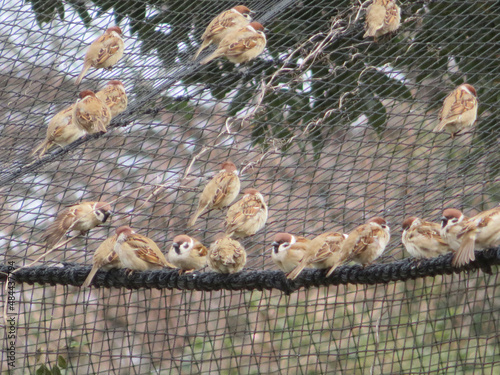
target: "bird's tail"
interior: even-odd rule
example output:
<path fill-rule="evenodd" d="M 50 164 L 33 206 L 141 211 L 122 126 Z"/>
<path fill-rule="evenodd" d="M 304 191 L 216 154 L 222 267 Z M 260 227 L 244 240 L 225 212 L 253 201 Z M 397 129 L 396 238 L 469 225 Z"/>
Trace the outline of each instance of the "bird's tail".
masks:
<path fill-rule="evenodd" d="M 339 262 L 335 264 L 331 267 L 326 275 L 326 277 L 329 277 L 335 270 L 340 264 L 342 262 Z"/>
<path fill-rule="evenodd" d="M 48 250 L 52 248 L 60 242 L 63 238 L 66 232 L 62 230 L 57 226 L 56 227 L 56 223 L 53 223 L 47 230 L 45 237 L 45 244 Z"/>
<path fill-rule="evenodd" d="M 367 30 L 363 36 L 363 38 L 372 37 L 374 37 L 375 36 L 378 29 L 378 27 L 375 27 L 371 26 L 373 27 L 368 27 L 368 29 Z"/>
<path fill-rule="evenodd" d="M 44 141 L 40 143 L 37 147 L 35 147 L 31 154 L 32 156 L 36 156 L 39 158 L 41 158 L 47 151 L 52 145 L 46 138 Z"/>
<path fill-rule="evenodd" d="M 192 60 L 195 61 L 198 57 L 201 52 L 210 45 L 210 42 L 203 41 L 202 45 L 199 48 L 193 57 Z"/>
<path fill-rule="evenodd" d="M 97 267 L 92 267 L 92 268 L 90 272 L 82 285 L 82 287 L 89 287 L 93 279 L 99 268 Z"/>
<path fill-rule="evenodd" d="M 194 226 L 195 223 L 198 218 L 201 214 L 203 210 L 201 209 L 199 207 L 188 222 L 188 227 L 190 227 Z"/>
<path fill-rule="evenodd" d="M 440 132 L 444 129 L 447 124 L 447 122 L 445 121 L 441 121 L 436 127 L 433 131 L 436 132 Z"/>
<path fill-rule="evenodd" d="M 218 57 L 222 55 L 222 53 L 216 50 L 211 54 L 205 58 L 200 61 L 200 64 L 203 65 L 208 63 Z"/>
<path fill-rule="evenodd" d="M 288 279 L 292 280 L 296 279 L 307 265 L 308 262 L 303 259 L 287 276 Z"/>
<path fill-rule="evenodd" d="M 90 63 L 85 62 L 82 70 L 80 74 L 76 80 L 76 85 L 79 85 L 83 78 L 85 76 L 89 69 L 91 65 Z"/>
<path fill-rule="evenodd" d="M 453 257 L 452 264 L 453 266 L 458 267 L 465 265 L 475 260 L 474 247 L 475 249 L 475 233 L 471 231 L 464 234 L 460 247 Z"/>

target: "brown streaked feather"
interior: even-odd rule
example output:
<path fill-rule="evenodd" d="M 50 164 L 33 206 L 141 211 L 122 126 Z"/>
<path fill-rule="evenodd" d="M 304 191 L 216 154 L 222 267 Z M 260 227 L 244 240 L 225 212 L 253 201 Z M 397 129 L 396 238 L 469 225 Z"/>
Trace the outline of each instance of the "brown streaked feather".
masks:
<path fill-rule="evenodd" d="M 478 229 L 484 228 L 488 226 L 496 215 L 500 214 L 500 207 L 495 207 L 495 208 L 482 212 L 474 216 L 465 222 L 464 223 L 462 228 L 457 235 L 457 238 L 461 238 L 461 244 L 452 261 L 452 265 L 457 266 L 461 266 L 469 263 L 475 260 L 475 255 L 474 251 L 476 246 L 476 242 L 478 231 Z"/>
<path fill-rule="evenodd" d="M 235 17 L 241 17 L 241 15 L 228 10 L 215 18 L 209 26 L 203 35 L 201 39 L 208 39 L 213 37 L 214 35 L 219 34 L 230 28 L 236 27 Z"/>
<path fill-rule="evenodd" d="M 118 51 L 120 47 L 119 47 L 118 43 L 114 43 L 103 48 L 100 50 L 96 60 L 96 63 L 100 65 L 102 64 Z"/>
<path fill-rule="evenodd" d="M 116 253 L 113 249 L 116 242 L 117 236 L 115 235 L 108 238 L 100 244 L 100 245 L 96 250 L 93 257 L 93 265 L 91 270 L 86 279 L 82 285 L 84 287 L 88 287 L 91 283 L 99 269 L 103 269 L 108 270 L 112 268 L 121 268 L 121 263 Z"/>
<path fill-rule="evenodd" d="M 218 206 L 227 195 L 230 190 L 232 185 L 238 177 L 238 176 L 231 172 L 222 172 L 217 175 L 214 178 L 218 187 L 214 196 L 211 203 L 214 207 Z"/>
<path fill-rule="evenodd" d="M 288 252 L 292 252 L 299 255 L 300 258 L 296 267 L 286 275 L 288 279 L 293 280 L 297 278 L 303 270 L 305 268 L 311 266 L 311 261 L 314 257 L 316 252 L 315 245 L 312 241 L 304 237 L 299 236 L 295 236 L 296 241 L 288 250 Z"/>
<path fill-rule="evenodd" d="M 238 55 L 242 54 L 244 52 L 253 48 L 257 45 L 257 43 L 255 39 L 251 37 L 245 39 L 241 39 L 237 42 L 230 44 L 227 49 L 225 53 L 227 56 Z"/>
<path fill-rule="evenodd" d="M 205 246 L 200 243 L 198 243 L 198 244 L 194 246 L 193 250 L 195 250 L 199 255 L 200 256 L 206 256 L 208 252 L 208 250 Z"/>
<path fill-rule="evenodd" d="M 395 3 L 391 2 L 386 4 L 386 13 L 384 21 L 385 26 L 392 24 L 391 23 L 395 22 L 398 17 L 398 11 Z"/>
<path fill-rule="evenodd" d="M 164 266 L 166 265 L 164 261 L 160 259 L 158 255 L 153 251 L 152 247 L 154 247 L 160 252 L 159 248 L 145 237 L 141 235 L 134 234 L 128 237 L 127 240 L 128 244 L 133 248 L 135 248 L 135 250 L 137 257 L 149 263 Z M 176 268 L 172 266 L 171 268 Z"/>
<path fill-rule="evenodd" d="M 107 33 L 100 36 L 94 43 L 103 43 L 103 47 L 99 51 L 95 60 L 92 64 L 98 65 L 102 65 L 109 57 L 113 55 L 120 49 L 120 45 L 117 41 L 116 37 L 112 33 L 107 34 Z"/>
<path fill-rule="evenodd" d="M 422 225 L 418 226 L 415 230 L 416 232 L 425 236 L 428 236 L 436 240 L 441 244 L 447 246 L 447 242 L 443 240 L 440 234 L 440 225 L 436 223 L 434 223 L 422 221 Z"/>
<path fill-rule="evenodd" d="M 482 212 L 479 214 L 474 216 L 465 222 L 462 230 L 458 233 L 457 238 L 459 238 L 468 232 L 474 230 L 478 228 L 486 227 L 491 220 L 492 216 L 497 215 L 500 211 L 500 207 L 496 207 L 496 208 Z"/>
<path fill-rule="evenodd" d="M 332 253 L 340 251 L 340 244 L 345 240 L 342 234 L 335 232 L 327 232 L 315 238 L 322 241 L 322 245 L 316 253 L 314 258 L 312 259 L 312 263 L 317 263 L 322 262 L 326 260 L 330 257 Z"/>
<path fill-rule="evenodd" d="M 356 244 L 354 245 L 352 255 L 354 256 L 364 251 L 369 244 L 373 243 L 376 237 L 381 231 L 379 228 L 373 228 L 369 226 L 367 227 L 362 229 L 359 236 L 356 240 Z"/>

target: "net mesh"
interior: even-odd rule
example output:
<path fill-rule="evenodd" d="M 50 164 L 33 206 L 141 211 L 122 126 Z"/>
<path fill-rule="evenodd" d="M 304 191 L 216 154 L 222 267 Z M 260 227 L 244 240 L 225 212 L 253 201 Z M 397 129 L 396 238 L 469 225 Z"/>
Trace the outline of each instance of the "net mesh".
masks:
<path fill-rule="evenodd" d="M 4 321 L 5 336 L 0 367 L 18 374 L 63 370 L 70 374 L 99 373 L 139 374 L 162 373 L 409 373 L 413 374 L 498 373 L 500 359 L 498 326 L 500 301 L 497 276 L 498 252 L 488 252 L 470 272 L 452 273 L 449 256 L 438 261 L 443 267 L 405 277 L 383 277 L 409 257 L 400 242 L 402 220 L 409 215 L 438 221 L 444 208 L 455 207 L 470 215 L 495 206 L 499 200 L 498 127 L 500 10 L 497 1 L 400 1 L 402 24 L 397 33 L 374 40 L 362 38 L 365 12 L 370 2 L 319 0 L 309 2 L 254 0 L 245 3 L 267 29 L 268 48 L 258 59 L 238 67 L 219 59 L 203 67 L 191 60 L 205 27 L 214 16 L 238 3 L 218 0 L 186 1 L 27 1 L 6 0 L 1 3 L 0 44 L 0 240 L 4 265 L 27 266 L 44 254 L 43 233 L 63 206 L 84 200 L 113 202 L 114 217 L 105 224 L 34 263 L 40 270 L 19 278 L 13 292 L 15 325 L 15 358 L 10 367 L 10 325 Z M 255 187 L 263 193 L 269 206 L 269 219 L 263 231 L 242 241 L 249 257 L 240 280 L 207 275 L 193 281 L 187 276 L 167 285 L 161 283 L 167 271 L 148 274 L 135 286 L 119 271 L 97 278 L 106 288 L 81 289 L 95 250 L 121 224 L 151 238 L 166 252 L 174 236 L 183 233 L 204 185 L 228 158 L 238 166 L 243 187 Z M 317 281 L 290 286 L 271 261 L 269 249 L 274 233 L 286 231 L 309 237 L 331 230 L 348 232 L 376 214 L 385 217 L 391 225 L 392 240 L 375 268 L 345 267 L 338 272 L 355 276 L 330 283 L 320 271 L 303 273 Z M 45 136 L 47 124 L 55 113 L 74 102 L 80 89 L 100 90 L 110 79 L 121 79 L 128 93 L 129 109 L 114 119 L 106 135 L 91 135 L 38 160 L 29 154 Z M 452 139 L 447 133 L 434 133 L 438 111 L 447 92 L 466 81 L 478 91 L 479 107 L 476 128 Z M 109 25 L 118 23 L 125 32 L 126 55 L 112 71 L 90 70 L 78 89 L 75 84 L 87 46 Z M 202 216 L 189 232 L 208 245 L 222 229 L 225 214 L 214 210 Z M 4 305 L 9 296 L 6 287 L 1 293 Z M 471 272 L 480 267 L 491 273 Z"/>

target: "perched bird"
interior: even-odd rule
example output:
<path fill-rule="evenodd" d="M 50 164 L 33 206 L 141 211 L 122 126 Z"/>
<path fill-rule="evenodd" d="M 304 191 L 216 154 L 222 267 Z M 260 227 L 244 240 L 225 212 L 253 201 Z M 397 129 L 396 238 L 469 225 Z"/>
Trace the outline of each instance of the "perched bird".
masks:
<path fill-rule="evenodd" d="M 402 241 L 406 249 L 411 256 L 418 259 L 427 258 L 433 258 L 451 251 L 452 250 L 447 243 L 441 236 L 440 231 L 441 227 L 439 224 L 422 220 L 416 217 L 409 217 L 403 221 L 402 228 L 403 228 Z"/>
<path fill-rule="evenodd" d="M 59 112 L 51 119 L 48 125 L 46 137 L 43 142 L 42 142 L 33 150 L 32 155 L 38 154 L 38 158 L 41 158 L 52 146 L 56 145 L 62 148 L 70 144 L 86 134 L 83 130 L 77 127 L 72 120 L 74 104 Z"/>
<path fill-rule="evenodd" d="M 380 217 L 375 217 L 370 219 L 367 223 L 355 228 L 349 235 L 342 245 L 341 250 L 342 254 L 347 254 L 346 261 L 353 261 L 361 264 L 365 267 L 381 256 L 390 240 L 390 229 L 385 220 Z"/>
<path fill-rule="evenodd" d="M 128 100 L 124 86 L 122 82 L 117 80 L 111 80 L 104 89 L 99 91 L 95 94 L 97 98 L 104 102 L 109 108 L 111 112 L 111 117 L 113 118 L 127 109 Z"/>
<path fill-rule="evenodd" d="M 97 39 L 89 46 L 84 59 L 84 65 L 82 70 L 76 81 L 76 85 L 79 84 L 91 66 L 97 69 L 103 68 L 110 70 L 122 58 L 124 51 L 124 43 L 122 37 L 122 31 L 118 26 L 114 26 L 107 29 L 104 34 Z"/>
<path fill-rule="evenodd" d="M 294 279 L 301 273 L 304 268 L 310 268 L 325 269 L 330 268 L 326 276 L 330 276 L 333 272 L 345 259 L 340 250 L 343 243 L 347 237 L 347 234 L 345 234 L 334 232 L 326 232 L 316 237 L 312 240 L 308 242 L 311 251 L 306 254 L 295 268 L 288 274 L 288 278 Z"/>
<path fill-rule="evenodd" d="M 58 243 L 69 230 L 80 231 L 82 235 L 99 225 L 105 222 L 112 213 L 110 204 L 106 202 L 81 202 L 81 203 L 68 206 L 58 214 L 56 219 L 48 228 L 45 234 L 45 241 L 48 248 L 51 248 Z"/>
<path fill-rule="evenodd" d="M 287 278 L 292 279 L 296 278 L 308 263 L 308 259 L 314 257 L 316 250 L 311 240 L 303 237 L 293 235 L 289 233 L 277 233 L 272 244 L 272 251 L 271 256 L 274 262 L 281 270 L 287 274 Z M 300 263 L 304 260 L 303 264 Z"/>
<path fill-rule="evenodd" d="M 456 209 L 451 208 L 449 209 L 445 209 L 442 213 L 440 234 L 442 238 L 449 246 L 453 251 L 457 251 L 460 247 L 461 243 L 461 239 L 458 238 L 458 235 L 462 228 L 464 221 L 468 219 L 462 214 L 462 212 Z"/>
<path fill-rule="evenodd" d="M 243 198 L 231 206 L 227 212 L 226 221 L 226 235 L 230 237 L 241 238 L 253 235 L 264 227 L 268 217 L 268 208 L 261 193 L 255 189 L 251 188 L 245 189 Z"/>
<path fill-rule="evenodd" d="M 96 274 L 99 269 L 106 270 L 106 271 L 115 268 L 122 268 L 121 263 L 114 249 L 115 244 L 116 242 L 117 236 L 116 234 L 104 240 L 95 252 L 93 258 L 93 265 L 91 270 L 86 279 L 82 285 L 84 287 L 89 287 Z"/>
<path fill-rule="evenodd" d="M 199 199 L 197 210 L 190 220 L 187 226 L 193 226 L 200 215 L 207 210 L 214 208 L 222 208 L 231 204 L 240 192 L 240 181 L 236 167 L 231 161 L 227 161 L 222 164 L 221 170 L 205 187 Z"/>
<path fill-rule="evenodd" d="M 264 51 L 267 41 L 263 31 L 264 27 L 259 22 L 253 22 L 233 33 L 228 34 L 220 43 L 217 49 L 210 55 L 200 61 L 200 64 L 206 64 L 216 58 L 224 56 L 230 61 L 236 64 L 247 62 L 257 57 Z"/>
<path fill-rule="evenodd" d="M 327 277 L 331 275 L 337 267 L 345 261 L 346 255 L 342 254 L 341 249 L 343 242 L 347 239 L 348 235 L 344 233 L 332 232 L 328 232 L 320 235 L 313 239 L 314 242 L 319 242 L 320 246 L 315 255 L 311 260 L 311 264 L 314 268 L 323 269 L 330 268 L 326 275 Z"/>
<path fill-rule="evenodd" d="M 225 274 L 230 273 L 235 273 L 243 269 L 246 263 L 246 252 L 243 246 L 239 242 L 223 235 L 211 244 L 208 254 L 208 264 L 211 269 L 216 272 Z"/>
<path fill-rule="evenodd" d="M 454 257 L 452 263 L 455 266 L 461 266 L 475 260 L 474 249 L 486 249 L 496 247 L 500 245 L 500 207 L 495 207 L 495 208 L 482 212 L 470 218 L 464 222 L 462 228 L 457 237 L 461 240 L 461 244 Z"/>
<path fill-rule="evenodd" d="M 122 226 L 116 229 L 116 235 L 117 237 L 114 249 L 123 267 L 132 270 L 141 271 L 161 269 L 166 267 L 173 268 L 177 268 L 167 261 L 164 255 L 160 250 L 154 241 L 145 236 L 138 234 L 129 227 L 127 226 Z"/>
<path fill-rule="evenodd" d="M 89 90 L 85 90 L 80 93 L 80 99 L 75 104 L 73 108 L 73 122 L 80 130 L 84 130 L 86 133 L 91 134 L 99 132 L 107 133 L 107 127 L 111 120 L 111 112 L 108 106 L 91 91 Z"/>
<path fill-rule="evenodd" d="M 178 274 L 193 272 L 204 267 L 207 262 L 207 248 L 197 240 L 195 238 L 185 235 L 179 235 L 174 238 L 172 246 L 168 253 L 168 260 L 175 266 L 180 269 Z"/>
<path fill-rule="evenodd" d="M 396 31 L 400 25 L 400 9 L 394 0 L 374 0 L 372 4 L 368 7 L 366 16 L 365 27 L 366 31 L 362 38 L 374 37 L 375 41 L 382 35 Z"/>
<path fill-rule="evenodd" d="M 250 9 L 243 5 L 238 5 L 231 9 L 225 11 L 214 18 L 208 26 L 202 36 L 202 43 L 192 60 L 196 60 L 200 53 L 211 44 L 219 45 L 222 40 L 231 33 L 233 33 L 245 26 L 252 21 Z"/>
<path fill-rule="evenodd" d="M 451 133 L 452 138 L 462 130 L 473 126 L 476 120 L 477 115 L 478 103 L 476 91 L 474 87 L 468 84 L 462 84 L 455 89 L 444 99 L 443 106 L 439 113 L 439 123 L 433 132 L 439 132 L 446 128 L 447 131 Z"/>

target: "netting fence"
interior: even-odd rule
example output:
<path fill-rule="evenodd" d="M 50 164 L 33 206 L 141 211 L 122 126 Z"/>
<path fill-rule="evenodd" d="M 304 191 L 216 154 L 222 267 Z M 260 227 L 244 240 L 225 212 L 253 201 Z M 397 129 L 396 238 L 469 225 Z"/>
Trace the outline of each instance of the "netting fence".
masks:
<path fill-rule="evenodd" d="M 267 50 L 252 62 L 236 66 L 221 59 L 202 67 L 191 60 L 205 27 L 214 16 L 239 2 L 209 0 L 197 1 L 27 1 L 1 1 L 0 44 L 0 225 L 2 300 L 7 309 L 0 365 L 4 373 L 131 374 L 204 373 L 249 374 L 265 373 L 494 374 L 500 370 L 500 292 L 497 287 L 500 254 L 495 248 L 477 254 L 477 260 L 462 269 L 451 268 L 451 254 L 415 264 L 401 245 L 401 223 L 406 216 L 417 216 L 438 222 L 444 208 L 457 207 L 469 216 L 499 203 L 500 6 L 497 1 L 401 1 L 401 26 L 397 32 L 375 40 L 362 38 L 367 1 L 245 1 L 266 28 Z M 243 272 L 227 276 L 205 271 L 180 276 L 174 269 L 131 274 L 120 269 L 98 274 L 93 288 L 79 288 L 91 268 L 93 251 L 122 224 L 154 240 L 166 253 L 175 234 L 192 234 L 208 246 L 223 228 L 225 213 L 215 210 L 203 215 L 192 229 L 186 226 L 205 184 L 228 158 L 238 166 L 243 187 L 255 187 L 263 193 L 269 206 L 269 220 L 262 231 L 241 241 L 249 256 Z M 269 248 L 275 233 L 285 231 L 309 237 L 331 230 L 348 232 L 377 214 L 389 220 L 392 241 L 374 266 L 343 265 L 328 279 L 322 270 L 307 270 L 292 283 L 272 264 Z M 62 149 L 56 147 L 39 160 L 30 153 L 44 137 L 50 117 L 75 101 L 80 89 L 100 90 L 111 78 L 123 81 L 129 97 L 128 109 L 113 120 L 107 133 L 87 136 Z M 85 201 L 112 201 L 114 214 L 110 221 L 45 256 L 43 233 L 64 205 Z M 476 126 L 452 139 L 448 133 L 433 133 L 442 101 L 453 88 L 466 81 L 478 91 L 479 110 Z M 91 70 L 78 88 L 75 84 L 87 46 L 109 26 L 118 23 L 124 32 L 125 55 L 112 71 Z M 12 274 L 13 285 L 5 282 L 11 269 L 30 265 Z"/>

